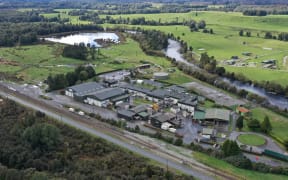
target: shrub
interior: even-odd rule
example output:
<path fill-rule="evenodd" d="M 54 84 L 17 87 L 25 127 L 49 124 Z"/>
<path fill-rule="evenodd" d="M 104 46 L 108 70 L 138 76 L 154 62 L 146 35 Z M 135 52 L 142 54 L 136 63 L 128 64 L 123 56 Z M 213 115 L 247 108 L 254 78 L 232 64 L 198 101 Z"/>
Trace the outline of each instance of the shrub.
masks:
<path fill-rule="evenodd" d="M 251 169 L 252 167 L 252 163 L 249 159 L 242 155 L 237 155 L 235 156 L 231 156 L 224 159 L 227 162 L 239 168 L 247 169 Z"/>

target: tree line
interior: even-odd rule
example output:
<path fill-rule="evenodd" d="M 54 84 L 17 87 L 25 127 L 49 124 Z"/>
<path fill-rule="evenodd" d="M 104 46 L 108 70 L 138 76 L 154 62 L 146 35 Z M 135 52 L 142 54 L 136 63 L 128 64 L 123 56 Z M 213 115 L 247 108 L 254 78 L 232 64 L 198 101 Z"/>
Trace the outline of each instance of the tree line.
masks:
<path fill-rule="evenodd" d="M 96 73 L 93 67 L 89 66 L 85 66 L 81 65 L 83 66 L 78 66 L 73 72 L 69 72 L 65 74 L 49 75 L 46 81 L 44 82 L 48 84 L 48 91 L 58 90 L 61 89 L 80 83 L 84 81 L 92 78 L 95 77 Z"/>
<path fill-rule="evenodd" d="M 177 174 L 157 166 L 152 165 L 144 158 L 135 155 L 101 139 L 92 136 L 62 123 L 58 123 L 48 118 L 44 113 L 32 111 L 20 106 L 14 102 L 9 100 L 5 100 L 0 109 L 0 141 L 4 143 L 0 147 L 0 179 L 44 179 L 93 179 L 96 177 L 99 179 L 170 179 L 184 180 L 193 179 L 193 177 Z"/>
<path fill-rule="evenodd" d="M 103 31 L 103 27 L 96 25 L 89 24 L 85 25 L 76 25 L 68 24 L 54 23 L 44 22 L 42 23 L 0 23 L 0 46 L 26 45 L 35 43 L 39 41 L 38 37 L 53 34 L 61 33 L 65 33 L 79 31 Z"/>
<path fill-rule="evenodd" d="M 263 10 L 259 10 L 253 9 L 255 10 L 245 10 L 243 13 L 243 15 L 248 16 L 267 16 L 268 12 L 267 14 L 267 11 Z"/>
<path fill-rule="evenodd" d="M 288 41 L 288 33 L 284 32 L 279 33 L 277 37 L 275 34 L 274 36 L 272 32 L 266 32 L 264 38 L 267 39 L 277 39 L 281 41 Z"/>
<path fill-rule="evenodd" d="M 131 36 L 135 41 L 139 42 L 139 44 L 141 48 L 146 54 L 151 55 L 163 56 L 163 54 L 162 50 L 167 48 L 168 46 L 168 35 L 160 31 L 154 30 L 145 30 L 137 29 L 137 32 L 139 33 L 131 34 Z"/>

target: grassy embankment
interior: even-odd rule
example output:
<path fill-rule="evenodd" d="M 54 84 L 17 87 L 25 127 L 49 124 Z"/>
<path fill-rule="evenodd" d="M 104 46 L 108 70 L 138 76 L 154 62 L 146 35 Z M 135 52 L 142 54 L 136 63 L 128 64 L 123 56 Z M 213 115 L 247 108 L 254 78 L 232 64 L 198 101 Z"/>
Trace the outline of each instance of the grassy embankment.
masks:
<path fill-rule="evenodd" d="M 234 174 L 238 177 L 242 177 L 242 179 L 253 180 L 268 180 L 273 179 L 282 180 L 287 179 L 287 176 L 282 175 L 278 175 L 263 173 L 261 173 L 253 171 L 246 170 L 238 168 L 235 167 L 229 164 L 224 161 L 220 160 L 217 159 L 202 153 L 194 152 L 193 153 L 193 157 L 200 162 L 217 169 L 224 170 L 229 173 Z"/>

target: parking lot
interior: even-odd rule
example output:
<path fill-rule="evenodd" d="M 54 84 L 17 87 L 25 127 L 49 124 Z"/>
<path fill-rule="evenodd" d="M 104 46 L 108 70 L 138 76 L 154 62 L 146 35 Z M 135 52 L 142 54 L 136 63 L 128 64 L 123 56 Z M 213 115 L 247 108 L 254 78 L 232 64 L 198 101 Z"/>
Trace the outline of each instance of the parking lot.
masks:
<path fill-rule="evenodd" d="M 218 90 L 216 90 L 207 86 L 205 86 L 197 82 L 191 82 L 189 83 L 183 84 L 183 86 L 189 89 L 191 89 L 200 94 L 214 101 L 215 101 L 216 104 L 225 106 L 229 107 L 235 105 L 239 105 L 244 104 L 246 103 L 242 100 L 240 100 L 222 92 Z"/>

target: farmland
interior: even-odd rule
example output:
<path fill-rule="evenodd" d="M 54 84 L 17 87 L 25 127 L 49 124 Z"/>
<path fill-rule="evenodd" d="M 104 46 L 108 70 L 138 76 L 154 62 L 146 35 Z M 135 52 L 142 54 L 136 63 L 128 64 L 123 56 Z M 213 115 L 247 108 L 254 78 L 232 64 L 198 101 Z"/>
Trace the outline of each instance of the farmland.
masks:
<path fill-rule="evenodd" d="M 94 60 L 89 59 L 86 61 L 63 57 L 61 54 L 64 45 L 52 43 L 8 48 L 0 48 L 0 57 L 5 57 L 6 62 L 14 62 L 18 65 L 1 65 L 0 68 L 1 72 L 8 72 L 22 78 L 27 82 L 38 81 L 42 81 L 46 79 L 49 74 L 65 73 L 74 70 L 74 67 L 81 64 L 90 63 L 94 64 L 96 72 L 99 73 L 117 69 L 129 69 L 141 64 L 140 61 L 144 61 L 161 66 L 165 70 L 171 67 L 170 62 L 164 58 L 151 56 L 146 55 L 140 48 L 137 42 L 127 37 L 126 41 L 118 45 L 114 45 L 100 50 L 100 55 Z M 173 83 L 181 82 L 182 83 L 190 82 L 194 79 L 178 70 L 172 74 L 168 82 Z"/>
<path fill-rule="evenodd" d="M 279 32 L 288 32 L 287 28 L 288 20 L 287 16 L 279 16 L 275 15 L 264 17 L 251 17 L 243 16 L 239 13 L 211 12 L 197 12 L 197 17 L 194 12 L 189 13 L 165 14 L 157 14 L 157 16 L 150 14 L 120 15 L 113 15 L 112 18 L 131 18 L 144 17 L 148 20 L 155 20 L 163 22 L 168 22 L 178 20 L 179 22 L 192 19 L 197 21 L 205 19 L 208 29 L 212 28 L 215 34 L 208 34 L 200 32 L 191 32 L 188 26 L 140 26 L 141 28 L 150 29 L 156 29 L 168 33 L 173 33 L 175 37 L 179 37 L 193 47 L 195 55 L 199 55 L 203 52 L 207 51 L 209 55 L 216 57 L 220 66 L 225 66 L 228 71 L 241 72 L 250 79 L 260 81 L 264 80 L 277 81 L 283 85 L 287 85 L 287 81 L 283 80 L 278 81 L 281 76 L 286 76 L 287 64 L 283 62 L 284 57 L 288 54 L 286 42 L 275 40 L 264 39 L 265 32 L 270 31 L 276 35 Z M 243 68 L 239 68 L 235 66 L 228 66 L 223 64 L 223 60 L 227 60 L 231 58 L 231 56 L 238 56 L 241 63 L 256 63 L 255 67 L 244 68 L 249 72 L 247 74 L 243 72 Z M 268 59 L 277 59 L 277 69 L 273 70 L 262 69 L 261 62 Z M 239 36 L 239 30 L 249 31 L 252 35 L 251 37 Z M 244 52 L 252 52 L 251 56 L 245 56 L 241 54 Z M 108 24 L 105 26 L 118 26 Z M 126 25 L 129 27 L 134 27 L 131 25 Z M 265 73 L 265 77 L 261 75 Z"/>
<path fill-rule="evenodd" d="M 251 80 L 264 81 L 262 80 L 276 81 L 283 85 L 288 85 L 288 82 L 281 78 L 287 75 L 287 69 L 288 63 L 284 62 L 284 57 L 288 55 L 287 43 L 281 41 L 269 39 L 264 39 L 265 33 L 269 31 L 276 36 L 281 32 L 288 32 L 287 28 L 288 20 L 287 15 L 273 15 L 262 17 L 254 17 L 244 16 L 240 13 L 232 12 L 227 12 L 199 11 L 201 12 L 177 13 L 163 13 L 155 15 L 156 14 L 145 14 L 111 15 L 111 17 L 115 19 L 120 18 L 124 19 L 125 18 L 133 19 L 141 17 L 145 17 L 145 20 L 154 20 L 162 23 L 175 21 L 180 22 L 194 20 L 198 21 L 205 20 L 208 29 L 213 29 L 214 34 L 211 34 L 199 32 L 191 32 L 188 26 L 177 25 L 169 26 L 125 25 L 104 24 L 105 27 L 113 27 L 117 26 L 126 27 L 139 27 L 147 29 L 156 29 L 168 33 L 173 33 L 175 37 L 178 37 L 188 43 L 188 45 L 193 47 L 195 57 L 199 57 L 201 53 L 206 52 L 217 59 L 220 66 L 224 66 L 230 72 L 242 73 Z M 70 16 L 66 13 L 72 10 L 70 9 L 58 9 L 58 13 L 46 14 L 42 14 L 46 17 L 54 17 L 59 15 L 62 18 L 70 18 L 70 23 L 83 24 L 89 23 L 86 21 L 82 21 L 78 20 L 78 16 Z M 228 60 L 233 56 L 239 56 L 239 63 L 245 63 L 245 74 L 242 68 L 235 66 L 229 66 L 223 63 L 224 60 Z M 261 62 L 269 59 L 275 59 L 276 61 L 277 68 L 272 70 L 263 69 Z M 241 55 L 244 52 L 251 52 L 250 56 Z M 244 30 L 244 36 L 239 36 L 239 31 Z M 251 32 L 251 37 L 246 37 L 245 32 Z M 104 18 L 108 15 L 100 15 L 100 18 Z M 253 67 L 249 66 L 250 62 L 255 65 Z"/>

